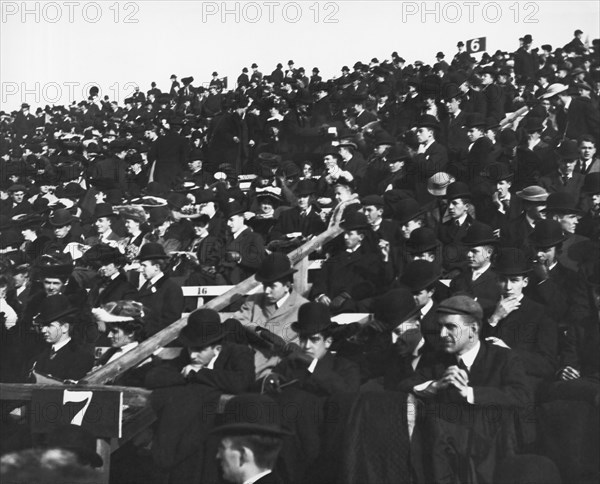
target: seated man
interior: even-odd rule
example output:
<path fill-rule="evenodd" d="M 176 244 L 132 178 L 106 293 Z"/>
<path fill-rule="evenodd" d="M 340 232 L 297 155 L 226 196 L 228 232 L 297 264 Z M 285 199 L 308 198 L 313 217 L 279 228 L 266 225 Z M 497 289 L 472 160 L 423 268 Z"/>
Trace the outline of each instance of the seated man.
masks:
<path fill-rule="evenodd" d="M 500 444 L 500 432 L 511 432 L 512 408 L 524 408 L 532 403 L 532 396 L 524 370 L 517 355 L 513 352 L 481 340 L 480 335 L 483 311 L 480 305 L 469 296 L 454 296 L 440 303 L 437 311 L 443 350 L 430 365 L 418 371 L 415 376 L 404 381 L 401 388 L 425 400 L 431 407 L 422 421 L 417 421 L 416 432 L 418 436 L 413 445 L 423 445 L 423 461 L 426 482 L 469 482 L 468 473 L 476 473 L 477 482 L 492 482 L 495 462 L 514 450 L 509 444 Z M 487 417 L 487 408 L 492 404 L 497 412 L 495 420 Z M 443 412 L 451 407 L 453 412 Z"/>
<path fill-rule="evenodd" d="M 79 311 L 70 305 L 67 297 L 61 294 L 45 297 L 39 308 L 40 311 L 33 321 L 40 329 L 46 343 L 49 343 L 49 347 L 36 357 L 30 366 L 30 374 L 36 382 L 40 383 L 40 378 L 47 377 L 63 380 L 78 380 L 84 377 L 92 367 L 94 362 L 94 355 L 90 352 L 86 351 L 71 339 L 73 329 L 80 319 Z"/>

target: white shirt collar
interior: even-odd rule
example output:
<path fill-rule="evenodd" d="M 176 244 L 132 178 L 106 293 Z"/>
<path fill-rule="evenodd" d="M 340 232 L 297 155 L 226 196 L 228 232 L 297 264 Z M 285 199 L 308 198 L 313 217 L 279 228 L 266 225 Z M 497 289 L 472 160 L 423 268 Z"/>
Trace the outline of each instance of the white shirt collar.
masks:
<path fill-rule="evenodd" d="M 55 352 L 57 352 L 71 341 L 71 337 L 68 337 L 68 338 L 60 342 L 53 344 L 52 347 L 53 348 Z"/>
<path fill-rule="evenodd" d="M 461 226 L 464 224 L 466 219 L 468 215 L 468 213 L 464 213 L 462 216 L 454 220 L 458 220 Z M 455 221 L 454 223 L 456 223 Z"/>
<path fill-rule="evenodd" d="M 243 484 L 253 484 L 260 479 L 265 476 L 271 473 L 273 471 L 271 470 L 266 470 L 250 478 L 243 482 Z"/>
<path fill-rule="evenodd" d="M 109 229 L 105 231 L 105 232 L 100 235 L 100 240 L 102 240 L 103 241 L 108 239 L 113 232 L 112 229 L 109 228 Z"/>
<path fill-rule="evenodd" d="M 290 295 L 290 293 L 288 293 L 275 303 L 277 309 L 281 308 L 284 303 L 286 302 Z"/>
<path fill-rule="evenodd" d="M 247 229 L 247 226 L 244 225 L 243 228 L 234 233 L 232 231 L 232 235 L 234 240 L 237 239 L 242 232 Z"/>
<path fill-rule="evenodd" d="M 215 351 L 215 355 L 211 360 L 206 367 L 208 369 L 214 369 L 214 365 L 220 354 L 220 351 L 216 350 Z"/>
<path fill-rule="evenodd" d="M 427 304 L 420 309 L 421 316 L 423 317 L 430 311 L 433 306 L 433 300 L 430 299 Z"/>
<path fill-rule="evenodd" d="M 470 370 L 478 353 L 481 346 L 480 340 L 479 342 L 478 340 L 474 347 L 469 350 L 461 355 L 458 356 L 459 359 L 463 361 L 468 370 Z"/>
<path fill-rule="evenodd" d="M 423 150 L 425 151 L 433 144 L 435 140 L 430 140 L 429 142 L 424 145 Z"/>
<path fill-rule="evenodd" d="M 482 267 L 476 270 L 473 270 L 472 273 L 472 280 L 474 281 L 480 277 L 491 265 L 489 262 Z"/>
<path fill-rule="evenodd" d="M 107 363 L 107 364 L 119 358 L 124 354 L 132 350 L 138 346 L 140 344 L 136 341 L 127 344 L 119 348 L 122 351 L 118 351 L 111 356 Z"/>

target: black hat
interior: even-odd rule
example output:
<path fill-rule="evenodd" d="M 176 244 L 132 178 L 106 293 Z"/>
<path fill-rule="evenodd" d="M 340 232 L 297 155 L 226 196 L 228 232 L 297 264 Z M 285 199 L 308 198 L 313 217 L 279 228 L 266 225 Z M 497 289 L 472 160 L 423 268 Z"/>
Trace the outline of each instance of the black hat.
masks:
<path fill-rule="evenodd" d="M 423 206 L 419 204 L 416 200 L 412 199 L 406 199 L 400 201 L 396 206 L 395 217 L 399 224 L 402 225 L 415 218 L 425 213 Z"/>
<path fill-rule="evenodd" d="M 40 215 L 36 214 L 29 214 L 17 220 L 17 224 L 20 230 L 30 229 L 36 227 L 40 227 L 44 219 Z M 0 230 L 2 230 L 2 227 L 0 227 Z"/>
<path fill-rule="evenodd" d="M 237 215 L 243 214 L 245 211 L 244 207 L 237 201 L 235 200 L 229 204 L 226 211 L 227 215 L 228 218 Z"/>
<path fill-rule="evenodd" d="M 411 159 L 411 155 L 405 145 L 401 144 L 394 144 L 389 152 L 385 156 L 387 162 L 408 161 Z"/>
<path fill-rule="evenodd" d="M 228 435 L 244 435 L 253 434 L 266 435 L 276 437 L 283 437 L 292 434 L 281 426 L 281 413 L 276 402 L 266 395 L 254 393 L 236 395 L 225 404 L 223 415 L 224 415 L 223 423 L 212 430 L 208 433 L 225 436 Z"/>
<path fill-rule="evenodd" d="M 65 424 L 56 427 L 47 435 L 46 447 L 50 449 L 56 448 L 68 450 L 74 453 L 84 462 L 89 462 L 92 467 L 97 468 L 103 466 L 103 460 L 100 455 L 96 452 L 96 437 L 88 430 L 77 425 L 71 424 Z"/>
<path fill-rule="evenodd" d="M 284 254 L 279 252 L 275 252 L 268 255 L 262 262 L 256 273 L 255 277 L 257 281 L 262 283 L 267 284 L 283 279 L 298 271 L 292 267 L 289 258 Z"/>
<path fill-rule="evenodd" d="M 166 254 L 163 245 L 157 243 L 151 242 L 145 244 L 141 246 L 139 253 L 136 259 L 140 261 L 153 260 L 168 259 L 170 256 Z"/>
<path fill-rule="evenodd" d="M 56 210 L 55 210 L 49 218 L 49 222 L 52 226 L 57 227 L 61 227 L 72 223 L 77 219 L 70 211 L 65 208 L 61 208 Z"/>
<path fill-rule="evenodd" d="M 528 238 L 535 247 L 540 247 L 544 248 L 556 246 L 564 241 L 565 239 L 561 225 L 558 221 L 547 219 L 537 221 L 533 231 Z"/>
<path fill-rule="evenodd" d="M 493 162 L 486 167 L 485 172 L 486 176 L 495 182 L 512 179 L 514 175 L 508 166 L 505 163 Z"/>
<path fill-rule="evenodd" d="M 202 308 L 192 312 L 188 317 L 187 325 L 180 331 L 179 340 L 183 346 L 190 347 L 206 347 L 221 340 L 225 335 L 224 328 L 221 322 L 220 316 L 218 312 L 211 309 Z"/>
<path fill-rule="evenodd" d="M 382 196 L 378 195 L 367 195 L 361 199 L 361 204 L 366 207 L 367 206 L 373 206 L 381 208 L 385 207 L 384 206 L 384 200 Z"/>
<path fill-rule="evenodd" d="M 523 42 L 526 44 L 531 44 L 533 40 L 531 35 L 530 34 L 526 34 L 523 38 Z"/>
<path fill-rule="evenodd" d="M 416 313 L 419 309 L 416 305 L 412 292 L 407 288 L 398 288 L 389 291 L 376 299 L 374 306 L 374 317 L 383 323 L 391 329 L 394 328 Z"/>
<path fill-rule="evenodd" d="M 252 63 L 251 68 L 258 68 L 258 65 L 256 63 Z"/>
<path fill-rule="evenodd" d="M 345 214 L 344 220 L 340 223 L 340 227 L 346 231 L 366 229 L 370 227 L 369 226 L 366 216 L 361 212 L 350 212 L 349 214 Z"/>
<path fill-rule="evenodd" d="M 468 118 L 466 123 L 468 128 L 472 128 L 476 127 L 481 128 L 483 129 L 486 125 L 486 121 L 482 114 L 478 113 L 471 113 Z"/>
<path fill-rule="evenodd" d="M 467 184 L 463 182 L 453 182 L 447 187 L 445 198 L 450 201 L 458 198 L 462 198 L 471 199 L 472 195 Z"/>
<path fill-rule="evenodd" d="M 443 99 L 448 102 L 452 99 L 460 99 L 465 95 L 459 88 L 457 84 L 453 83 L 448 84 L 444 85 L 442 91 Z"/>
<path fill-rule="evenodd" d="M 435 264 L 431 262 L 423 260 L 416 260 L 409 263 L 405 268 L 400 280 L 400 282 L 409 288 L 413 292 L 419 292 L 430 286 L 439 279 L 440 275 L 439 267 Z"/>
<path fill-rule="evenodd" d="M 310 179 L 306 179 L 304 180 L 300 180 L 297 185 L 294 193 L 298 196 L 304 196 L 314 194 L 317 190 L 317 186 L 316 182 Z"/>
<path fill-rule="evenodd" d="M 423 127 L 433 129 L 439 129 L 440 127 L 438 120 L 435 117 L 431 115 L 423 115 L 418 121 L 416 125 L 419 128 Z"/>
<path fill-rule="evenodd" d="M 298 320 L 290 325 L 292 329 L 301 336 L 310 336 L 324 331 L 329 328 L 337 326 L 335 325 L 337 324 L 331 321 L 328 307 L 323 304 L 315 302 L 308 302 L 300 306 L 298 313 Z"/>
<path fill-rule="evenodd" d="M 466 295 L 456 295 L 442 301 L 436 310 L 437 313 L 446 314 L 455 314 L 471 316 L 481 323 L 483 316 L 483 310 L 480 304 L 472 298 Z"/>
<path fill-rule="evenodd" d="M 440 53 L 439 51 L 436 55 L 436 58 L 443 58 L 445 57 L 444 53 L 440 51 Z"/>
<path fill-rule="evenodd" d="M 576 208 L 576 201 L 572 195 L 566 192 L 554 192 L 549 195 L 546 201 L 546 206 L 545 210 L 547 213 L 583 215 L 582 211 Z"/>
<path fill-rule="evenodd" d="M 457 47 L 464 47 L 465 43 L 464 45 L 464 42 L 460 41 L 457 43 Z"/>
<path fill-rule="evenodd" d="M 395 141 L 393 137 L 386 131 L 382 129 L 374 132 L 374 137 L 375 145 L 379 146 L 380 145 L 394 145 Z"/>
<path fill-rule="evenodd" d="M 572 162 L 578 159 L 580 155 L 578 147 L 576 141 L 564 140 L 555 152 L 561 160 L 567 160 Z"/>
<path fill-rule="evenodd" d="M 525 124 L 524 128 L 528 133 L 532 133 L 540 131 L 540 132 L 544 130 L 543 119 L 539 117 L 532 116 L 528 116 L 525 120 Z"/>
<path fill-rule="evenodd" d="M 94 218 L 109 217 L 114 217 L 118 215 L 118 213 L 114 211 L 112 205 L 105 203 L 100 203 L 95 206 L 94 212 Z"/>
<path fill-rule="evenodd" d="M 499 243 L 498 239 L 494 235 L 494 231 L 490 226 L 479 222 L 475 222 L 468 228 L 465 236 L 461 243 L 467 246 L 474 247 L 485 245 L 493 245 Z"/>
<path fill-rule="evenodd" d="M 64 294 L 57 294 L 45 297 L 39 307 L 39 313 L 34 318 L 35 324 L 43 326 L 59 320 L 64 317 L 73 315 L 78 312 L 78 308 L 72 307 L 69 300 Z"/>
<path fill-rule="evenodd" d="M 494 262 L 493 269 L 497 273 L 510 276 L 511 275 L 524 275 L 531 271 L 529 263 L 523 251 L 517 248 L 508 247 L 503 249 L 502 248 Z"/>
<path fill-rule="evenodd" d="M 600 193 L 600 172 L 594 172 L 592 173 L 588 173 L 585 177 L 583 185 L 581 189 L 581 193 L 592 194 L 596 194 Z"/>
<path fill-rule="evenodd" d="M 435 233 L 431 228 L 425 227 L 421 227 L 412 231 L 406 244 L 409 253 L 418 254 L 429 251 L 436 250 L 441 245 L 440 241 L 436 237 Z"/>

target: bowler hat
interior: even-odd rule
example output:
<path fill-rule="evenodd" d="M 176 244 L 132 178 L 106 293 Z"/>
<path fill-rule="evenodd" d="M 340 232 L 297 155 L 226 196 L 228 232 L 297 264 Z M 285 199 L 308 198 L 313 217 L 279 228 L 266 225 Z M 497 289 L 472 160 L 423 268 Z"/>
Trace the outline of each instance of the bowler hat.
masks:
<path fill-rule="evenodd" d="M 67 184 L 64 188 L 59 187 L 56 194 L 58 198 L 63 198 L 78 199 L 83 196 L 86 192 L 80 184 L 73 182 Z"/>
<path fill-rule="evenodd" d="M 547 213 L 583 215 L 582 211 L 576 208 L 576 201 L 572 195 L 566 192 L 554 192 L 547 197 L 545 210 Z"/>
<path fill-rule="evenodd" d="M 56 209 L 49 218 L 49 222 L 52 226 L 57 227 L 61 227 L 73 223 L 77 218 L 68 210 L 64 208 Z"/>
<path fill-rule="evenodd" d="M 216 195 L 214 191 L 209 189 L 201 189 L 203 190 L 198 190 L 193 193 L 197 204 L 202 204 L 210 202 L 214 202 L 216 199 Z"/>
<path fill-rule="evenodd" d="M 143 245 L 141 247 L 137 258 L 139 261 L 154 260 L 168 259 L 170 256 L 166 254 L 163 246 L 158 243 L 151 242 Z"/>
<path fill-rule="evenodd" d="M 374 317 L 378 320 L 386 325 L 389 329 L 393 329 L 416 313 L 419 309 L 416 305 L 413 295 L 410 289 L 402 287 L 402 288 L 393 289 L 375 299 L 374 310 Z"/>
<path fill-rule="evenodd" d="M 540 132 L 544 130 L 543 121 L 543 119 L 539 117 L 532 116 L 525 118 L 525 129 L 528 133 L 532 133 L 540 131 Z"/>
<path fill-rule="evenodd" d="M 417 201 L 413 199 L 407 199 L 399 201 L 396 207 L 396 211 L 395 213 L 396 219 L 400 225 L 404 224 L 411 220 L 412 220 L 425 213 L 425 211 L 421 205 Z"/>
<path fill-rule="evenodd" d="M 496 162 L 492 162 L 486 167 L 485 172 L 486 176 L 490 179 L 496 183 L 500 181 L 512 179 L 514 177 L 514 173 L 510 170 L 509 166 L 504 163 Z"/>
<path fill-rule="evenodd" d="M 479 322 L 481 322 L 483 317 L 483 310 L 480 304 L 472 298 L 466 295 L 456 295 L 442 301 L 436 310 L 437 313 L 446 314 L 454 314 L 470 316 L 474 318 Z"/>
<path fill-rule="evenodd" d="M 316 193 L 317 189 L 317 185 L 315 181 L 308 179 L 300 180 L 297 185 L 295 192 L 297 196 L 305 196 Z"/>
<path fill-rule="evenodd" d="M 213 309 L 202 308 L 192 312 L 188 317 L 187 325 L 180 332 L 179 339 L 183 346 L 190 347 L 196 347 L 200 348 L 208 346 L 221 340 L 225 335 L 224 327 L 221 322 L 219 313 Z"/>
<path fill-rule="evenodd" d="M 463 182 L 453 182 L 447 187 L 445 198 L 450 201 L 458 198 L 462 198 L 471 199 L 472 195 L 467 184 Z"/>
<path fill-rule="evenodd" d="M 292 267 L 289 258 L 284 254 L 279 252 L 275 252 L 268 255 L 262 262 L 256 273 L 255 277 L 257 281 L 262 283 L 267 284 L 283 279 L 298 271 Z"/>
<path fill-rule="evenodd" d="M 72 424 L 66 424 L 55 427 L 47 436 L 46 447 L 51 449 L 56 448 L 72 451 L 76 455 L 84 462 L 88 462 L 92 467 L 97 468 L 103 466 L 103 459 L 96 451 L 96 437 L 88 430 L 80 426 Z"/>
<path fill-rule="evenodd" d="M 569 140 L 564 140 L 555 152 L 561 160 L 574 161 L 579 158 L 579 150 L 577 144 L 577 142 Z"/>
<path fill-rule="evenodd" d="M 331 321 L 328 307 L 321 303 L 313 302 L 307 302 L 300 306 L 298 313 L 298 320 L 291 325 L 292 329 L 301 336 L 311 336 L 322 332 L 329 328 L 337 326 L 335 325 L 337 324 Z"/>
<path fill-rule="evenodd" d="M 375 131 L 374 134 L 374 138 L 375 144 L 376 146 L 383 145 L 393 145 L 394 143 L 394 139 L 387 131 L 380 129 L 382 130 Z"/>
<path fill-rule="evenodd" d="M 36 214 L 30 214 L 18 219 L 17 223 L 20 230 L 31 229 L 36 227 L 40 227 L 44 219 L 40 215 Z M 0 230 L 2 230 L 2 227 L 0 227 Z"/>
<path fill-rule="evenodd" d="M 410 153 L 404 145 L 400 143 L 401 144 L 394 144 L 389 152 L 387 153 L 385 157 L 388 162 L 407 161 L 411 159 Z"/>
<path fill-rule="evenodd" d="M 441 245 L 440 241 L 436 237 L 435 233 L 431 228 L 425 227 L 421 227 L 412 231 L 406 244 L 409 253 L 416 254 L 420 254 L 424 252 L 435 250 Z"/>
<path fill-rule="evenodd" d="M 439 129 L 440 127 L 438 120 L 433 116 L 431 115 L 423 115 L 417 122 L 417 127 L 421 128 L 422 127 L 433 129 Z"/>
<path fill-rule="evenodd" d="M 60 321 L 61 318 L 73 315 L 79 311 L 76 307 L 71 306 L 69 299 L 64 294 L 57 294 L 45 297 L 39 307 L 39 313 L 34 318 L 35 325 L 42 325 L 40 326 L 48 325 L 55 321 Z"/>
<path fill-rule="evenodd" d="M 529 239 L 535 247 L 541 247 L 543 248 L 556 246 L 564 241 L 565 239 L 561 225 L 558 221 L 548 219 L 546 220 L 541 220 L 537 221 L 533 232 L 529 235 Z"/>
<path fill-rule="evenodd" d="M 494 236 L 494 230 L 488 225 L 479 222 L 475 222 L 468 228 L 465 236 L 462 241 L 463 244 L 467 246 L 474 247 L 485 245 L 491 245 L 496 244 L 500 241 Z"/>
<path fill-rule="evenodd" d="M 581 193 L 592 194 L 596 194 L 600 193 L 600 172 L 594 172 L 592 173 L 588 173 L 585 177 L 583 185 L 581 189 Z"/>
<path fill-rule="evenodd" d="M 373 206 L 381 208 L 384 206 L 384 198 L 378 195 L 367 195 L 361 199 L 361 204 L 366 207 L 367 206 Z"/>
<path fill-rule="evenodd" d="M 501 250 L 494 262 L 493 269 L 497 273 L 510 276 L 511 275 L 524 275 L 531 271 L 530 266 L 524 252 L 519 248 L 506 247 Z"/>
<path fill-rule="evenodd" d="M 97 218 L 106 217 L 113 217 L 118 215 L 113 209 L 112 205 L 111 205 L 107 203 L 100 203 L 98 204 L 97 204 L 94 210 L 94 218 L 99 219 Z"/>
<path fill-rule="evenodd" d="M 541 187 L 536 185 L 532 185 L 527 187 L 520 191 L 516 192 L 516 195 L 520 198 L 527 201 L 541 203 L 546 202 L 549 194 L 545 189 Z"/>
<path fill-rule="evenodd" d="M 366 216 L 361 212 L 352 212 L 345 215 L 344 220 L 340 223 L 340 227 L 344 230 L 348 231 L 355 230 L 367 229 L 369 226 Z"/>
<path fill-rule="evenodd" d="M 400 279 L 400 282 L 409 288 L 413 292 L 419 292 L 430 286 L 439 279 L 440 275 L 439 267 L 432 262 L 421 260 L 416 260 L 409 263 L 406 267 Z"/>
<path fill-rule="evenodd" d="M 229 204 L 227 208 L 227 218 L 237 215 L 243 214 L 245 211 L 244 207 L 237 201 L 235 200 Z"/>
<path fill-rule="evenodd" d="M 447 102 L 453 99 L 458 99 L 462 98 L 464 94 L 459 88 L 457 84 L 453 83 L 450 83 L 443 86 L 442 95 L 443 93 L 443 99 Z"/>
<path fill-rule="evenodd" d="M 293 434 L 281 426 L 281 413 L 276 402 L 266 395 L 255 393 L 239 394 L 228 401 L 225 405 L 223 414 L 224 418 L 222 424 L 212 429 L 209 433 L 223 436 L 232 435 L 263 435 L 275 437 L 282 437 Z"/>
<path fill-rule="evenodd" d="M 467 127 L 470 128 L 478 127 L 479 128 L 484 128 L 486 124 L 486 121 L 483 115 L 479 113 L 471 113 L 467 120 Z"/>
<path fill-rule="evenodd" d="M 427 184 L 427 189 L 429 193 L 435 196 L 446 196 L 447 187 L 454 182 L 454 178 L 449 174 L 445 172 L 438 172 L 433 175 L 428 179 Z"/>

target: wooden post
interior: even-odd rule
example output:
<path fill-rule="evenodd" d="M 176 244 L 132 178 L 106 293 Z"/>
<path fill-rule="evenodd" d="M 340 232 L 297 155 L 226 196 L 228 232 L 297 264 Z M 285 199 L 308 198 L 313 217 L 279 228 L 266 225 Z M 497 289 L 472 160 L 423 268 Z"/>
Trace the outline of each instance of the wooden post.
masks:
<path fill-rule="evenodd" d="M 309 290 L 308 281 L 308 272 L 309 260 L 306 256 L 298 262 L 295 267 L 299 271 L 294 274 L 294 290 L 305 298 L 307 295 Z"/>
<path fill-rule="evenodd" d="M 98 438 L 96 442 L 96 451 L 101 457 L 103 461 L 103 466 L 99 470 L 101 473 L 101 477 L 100 484 L 109 484 L 110 474 L 110 459 L 112 447 L 110 442 L 102 438 Z"/>

